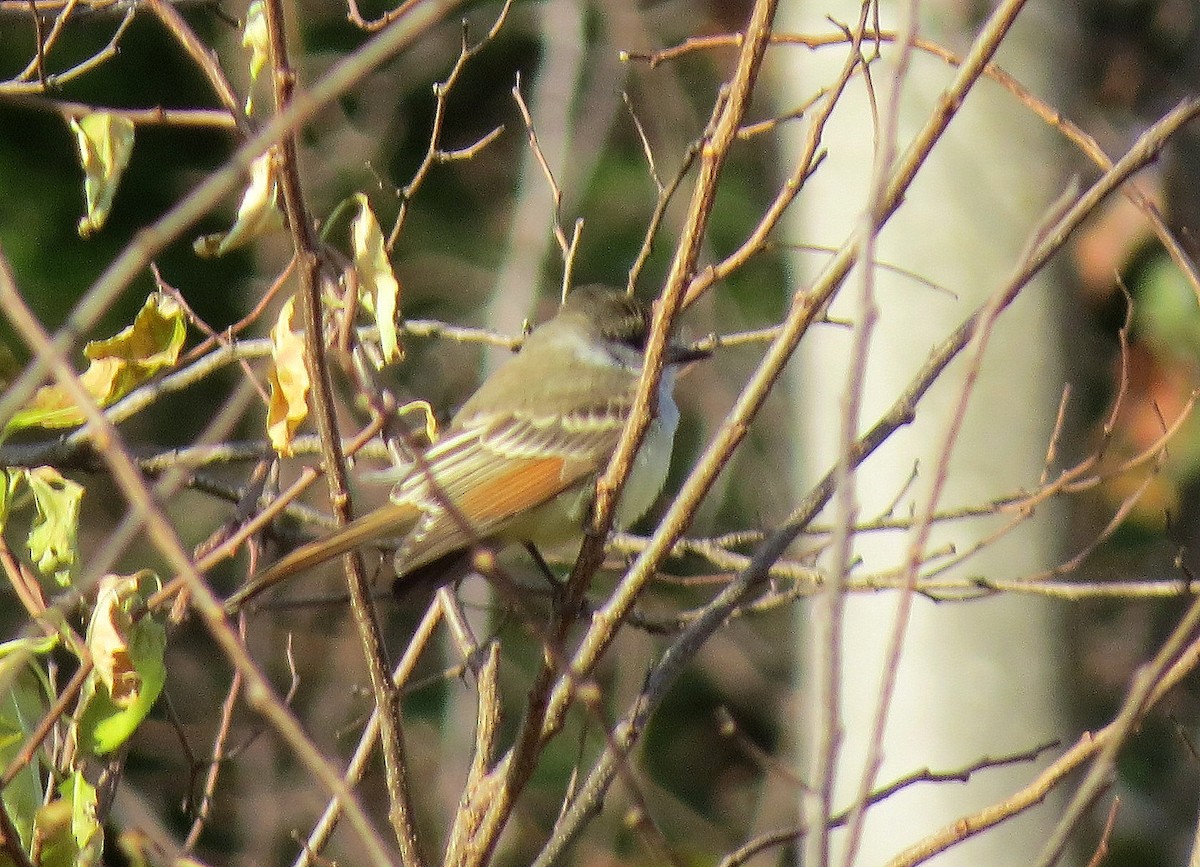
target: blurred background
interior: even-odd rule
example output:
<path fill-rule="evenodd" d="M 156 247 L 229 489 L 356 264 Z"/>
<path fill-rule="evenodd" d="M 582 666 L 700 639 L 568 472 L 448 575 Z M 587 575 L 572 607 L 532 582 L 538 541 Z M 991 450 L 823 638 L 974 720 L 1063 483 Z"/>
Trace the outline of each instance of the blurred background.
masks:
<path fill-rule="evenodd" d="M 518 82 L 560 189 L 562 226 L 584 219 L 573 282 L 624 285 L 657 200 L 635 116 L 666 180 L 704 126 L 736 55 L 729 47 L 694 52 L 657 66 L 620 58 L 743 26 L 747 2 L 594 2 L 516 2 L 502 30 L 469 62 L 448 96 L 441 146 L 467 148 L 501 125 L 505 131 L 471 159 L 435 165 L 413 200 L 392 255 L 406 316 L 518 333 L 554 310 L 563 263 L 551 231 L 555 209 L 511 93 Z M 710 642 L 658 712 L 640 752 L 643 793 L 681 864 L 711 864 L 756 833 L 796 819 L 806 673 L 793 606 L 777 604 L 741 617 Z M 1113 196 L 1054 265 L 1045 330 L 1023 336 L 1055 359 L 1048 427 L 1064 382 L 1073 390 L 1064 452 L 1074 458 L 1096 447 L 1120 378 L 1118 333 L 1132 297 L 1127 399 L 1112 434 L 1111 461 L 1149 447 L 1197 388 L 1200 321 L 1195 299 L 1132 205 Z M 76 234 L 83 186 L 73 136 L 50 102 L 0 91 L 0 243 L 27 301 L 51 330 L 130 239 L 230 156 L 239 142 L 230 130 L 139 126 L 136 150 L 105 230 L 85 241 Z M 1027 13 L 1053 52 L 1033 58 L 1037 69 L 1002 64 L 1118 157 L 1142 131 L 1200 84 L 1200 11 L 1191 0 L 1033 0 Z M 310 210 L 320 220 L 354 192 L 366 191 L 386 231 L 430 143 L 435 83 L 449 74 L 463 40 L 482 40 L 500 8 L 489 2 L 466 4 L 463 27 L 453 15 L 319 116 L 301 138 L 301 166 Z M 1153 655 L 1190 600 L 1054 601 L 1036 617 L 1056 657 L 1044 662 L 1054 685 L 1048 726 L 1067 743 L 1110 720 L 1138 666 Z M 346 756 L 372 703 L 345 606 L 337 601 L 339 569 L 329 568 L 304 579 L 289 595 L 314 602 L 269 608 L 254 617 L 250 646 L 283 689 L 291 677 L 283 648 L 290 646 L 299 687 L 292 704 L 327 754 Z M 1167 698 L 1123 751 L 1115 790 L 1121 801 L 1105 865 L 1188 864 L 1200 801 L 1195 677 Z M 170 639 L 166 694 L 129 749 L 125 785 L 145 794 L 173 834 L 187 833 L 231 668 L 193 620 Z M 212 863 L 285 864 L 325 799 L 288 751 L 240 709 L 233 742 L 249 742 L 227 768 L 197 854 Z M 1189 421 L 1128 518 L 1071 576 L 1083 581 L 1189 578 L 1196 567 L 1198 433 Z M 699 536 L 781 523 L 803 493 L 795 483 L 807 426 L 785 392 L 772 397 L 689 533 Z M 424 660 L 404 703 L 415 776 L 433 793 L 419 815 L 433 839 L 457 801 L 474 727 L 474 698 L 446 658 Z M 215 331 L 226 328 L 252 310 L 291 257 L 283 232 L 221 258 L 198 259 L 193 236 L 228 227 L 238 203 L 234 199 L 155 259 L 161 275 Z M 138 15 L 104 65 L 53 93 L 56 99 L 126 108 L 214 106 L 207 84 L 151 15 Z M 814 229 L 808 238 L 779 240 L 695 305 L 683 319 L 691 334 L 732 333 L 778 322 L 798 277 L 790 243 L 829 244 Z M 756 224 L 786 171 L 787 140 L 766 133 L 739 143 L 723 178 L 702 264 L 729 254 Z M 405 361 L 379 374 L 401 399 L 427 398 L 444 421 L 503 353 L 466 343 L 409 337 Z M 670 490 L 733 401 L 762 349 L 752 344 L 722 350 L 718 362 L 689 374 L 678 391 L 686 416 Z M 498 863 L 526 864 L 550 825 L 572 768 L 602 741 L 581 714 L 527 791 Z M 1200 134 L 1193 124 L 1139 180 L 1191 252 L 1200 244 Z M 153 449 L 190 444 L 242 376 L 231 366 L 124 424 L 127 440 Z M 313 81 L 362 41 L 340 4 L 297 4 L 289 24 L 301 84 Z M 656 864 L 619 785 L 571 857 L 574 864 Z M 540 652 L 522 623 L 480 587 L 466 587 L 482 626 L 503 636 L 510 737 Z M 1051 549 L 1066 560 L 1100 533 L 1129 492 L 1119 480 L 1071 498 L 1053 516 Z M 194 2 L 179 6 L 243 94 L 248 87 L 237 22 L 244 8 Z M 639 688 L 647 659 L 666 639 L 650 628 L 627 630 L 598 677 L 614 715 Z M 125 512 L 104 474 L 83 474 L 83 551 L 100 545 Z M 23 3 L 0 5 L 0 78 L 10 79 L 28 64 L 35 35 Z M 197 543 L 230 514 L 230 503 L 187 489 L 168 505 L 186 543 Z M 92 55 L 111 38 L 116 11 L 80 13 L 53 56 L 56 69 Z M 1061 139 L 1029 155 L 1029 174 L 1054 192 L 1095 171 Z M 639 295 L 653 298 L 662 284 L 688 196 L 678 195 L 638 282 Z M 701 604 L 707 585 L 662 581 L 644 605 L 648 619 Z M 385 631 L 392 646 L 401 647 L 424 609 L 423 598 L 384 596 Z M 751 120 L 765 118 L 820 86 L 817 80 L 788 94 L 788 72 L 775 72 L 752 107 Z M 105 317 L 95 336 L 108 336 L 129 323 L 155 284 L 147 273 Z M 970 43 L 934 10 L 926 35 L 959 52 Z M 980 23 L 988 4 L 945 4 L 956 28 Z M 381 771 L 375 767 L 364 784 L 364 799 L 384 826 Z M 25 621 L 0 589 L 0 635 L 15 634 Z M 148 543 L 129 548 L 122 569 L 163 564 Z M 1076 851 L 1086 863 L 1108 814 L 1105 801 Z M 231 591 L 246 571 L 239 561 L 209 576 L 220 593 Z M 236 436 L 262 440 L 264 411 L 254 404 Z M 931 248 L 954 243 L 955 213 L 949 210 Z M 0 334 L 20 365 L 29 354 L 2 321 Z M 786 846 L 750 863 L 789 863 L 796 853 Z M 382 499 L 387 488 L 362 487 L 358 509 Z M 704 563 L 685 561 L 678 577 L 705 578 Z M 215 474 L 240 485 L 246 468 L 231 465 Z M 909 287 L 910 304 L 923 305 L 937 291 Z M 358 416 L 344 380 L 346 431 Z M 931 280 L 936 262 L 904 263 Z M 264 337 L 274 315 L 255 326 Z"/>

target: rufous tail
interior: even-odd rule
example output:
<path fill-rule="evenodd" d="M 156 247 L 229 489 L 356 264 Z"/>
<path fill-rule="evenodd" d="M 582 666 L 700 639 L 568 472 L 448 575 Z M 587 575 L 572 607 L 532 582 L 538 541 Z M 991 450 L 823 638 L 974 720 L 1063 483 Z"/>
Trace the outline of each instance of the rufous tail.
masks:
<path fill-rule="evenodd" d="M 389 503 L 357 519 L 326 537 L 305 544 L 291 551 L 266 569 L 261 571 L 227 599 L 224 604 L 227 615 L 235 615 L 250 600 L 264 591 L 294 575 L 307 570 L 356 548 L 372 543 L 402 539 L 415 525 L 422 512 L 410 503 L 398 504 Z"/>

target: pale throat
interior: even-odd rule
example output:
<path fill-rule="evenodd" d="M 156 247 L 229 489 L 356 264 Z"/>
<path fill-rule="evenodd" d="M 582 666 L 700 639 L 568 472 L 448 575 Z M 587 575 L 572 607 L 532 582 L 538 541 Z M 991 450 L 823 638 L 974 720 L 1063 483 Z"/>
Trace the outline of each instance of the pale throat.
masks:
<path fill-rule="evenodd" d="M 669 469 L 674 439 L 681 415 L 673 396 L 677 367 L 667 364 L 662 372 L 657 391 L 657 411 L 646 432 L 621 493 L 614 517 L 614 527 L 619 530 L 629 527 L 646 513 L 662 491 Z M 575 538 L 588 518 L 594 487 L 591 480 L 579 489 L 568 491 L 517 519 L 507 528 L 503 535 L 547 545 L 556 545 Z M 630 388 L 635 388 L 642 371 L 643 354 L 629 346 L 614 342 L 600 344 L 581 333 L 573 331 L 560 336 L 559 345 L 569 350 L 580 363 L 600 369 L 622 369 L 630 372 Z"/>

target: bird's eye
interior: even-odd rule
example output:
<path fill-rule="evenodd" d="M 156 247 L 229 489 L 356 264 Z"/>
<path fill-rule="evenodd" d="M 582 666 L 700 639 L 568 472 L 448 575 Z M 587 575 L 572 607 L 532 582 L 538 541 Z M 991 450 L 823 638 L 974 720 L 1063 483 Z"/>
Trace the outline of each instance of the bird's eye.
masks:
<path fill-rule="evenodd" d="M 637 331 L 628 333 L 623 336 L 620 342 L 638 351 L 644 351 L 648 334 L 642 330 Z"/>

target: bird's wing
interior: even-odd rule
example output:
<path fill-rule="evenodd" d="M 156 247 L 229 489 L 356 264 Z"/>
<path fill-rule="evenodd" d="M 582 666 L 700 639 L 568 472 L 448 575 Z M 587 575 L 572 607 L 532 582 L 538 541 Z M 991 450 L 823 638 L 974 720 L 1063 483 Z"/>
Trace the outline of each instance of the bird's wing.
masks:
<path fill-rule="evenodd" d="M 468 544 L 498 533 L 514 518 L 593 478 L 614 449 L 625 422 L 627 407 L 614 405 L 580 410 L 564 415 L 522 413 L 481 413 L 458 419 L 449 434 L 429 449 L 407 478 L 394 488 L 392 502 L 419 504 L 425 516 L 406 538 L 397 556 L 398 572 L 409 571 Z"/>

